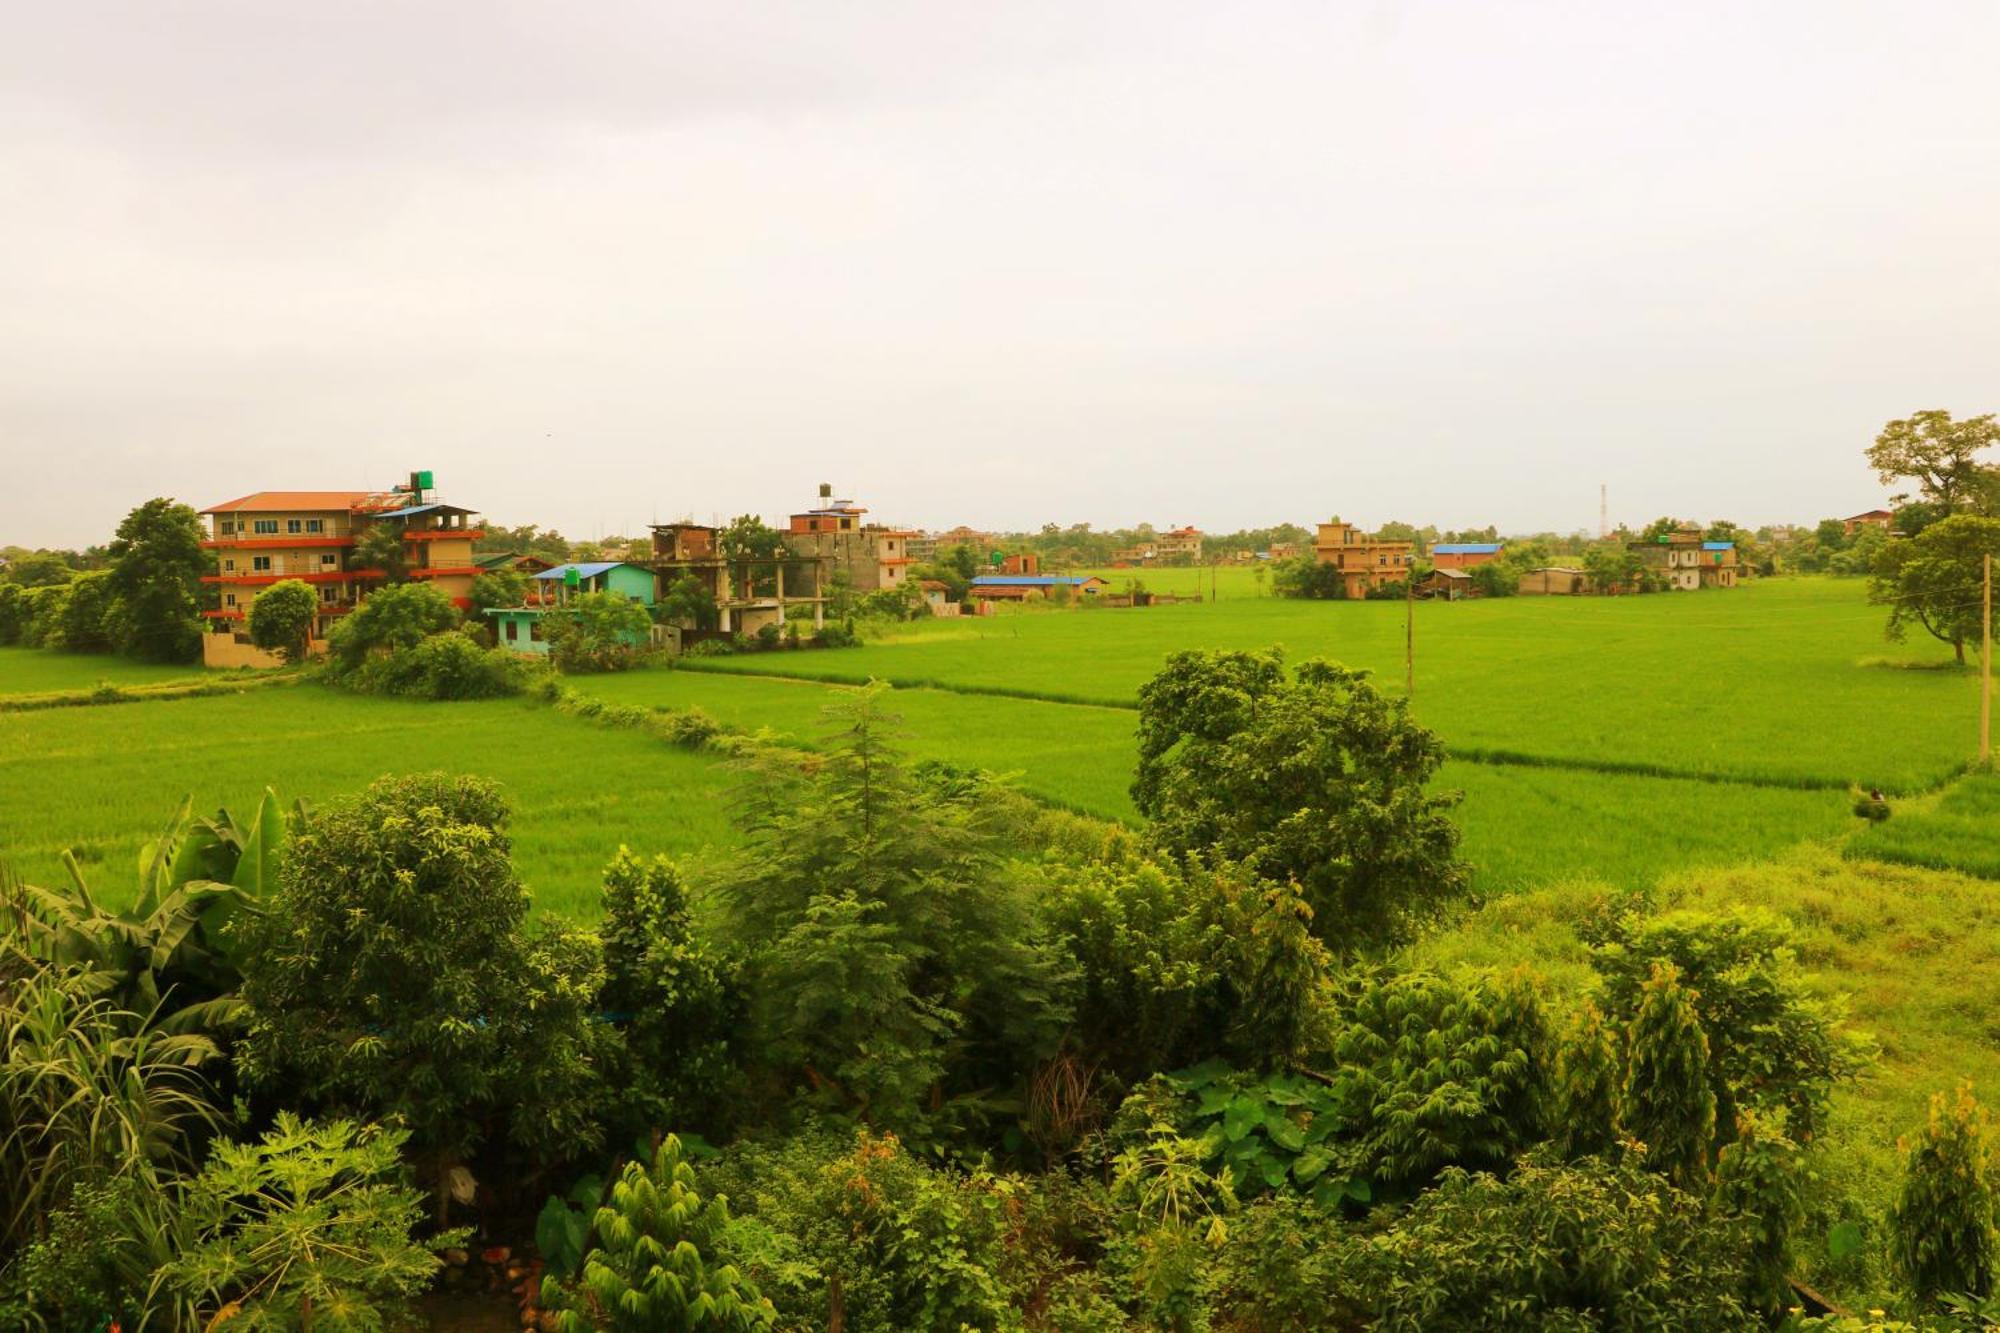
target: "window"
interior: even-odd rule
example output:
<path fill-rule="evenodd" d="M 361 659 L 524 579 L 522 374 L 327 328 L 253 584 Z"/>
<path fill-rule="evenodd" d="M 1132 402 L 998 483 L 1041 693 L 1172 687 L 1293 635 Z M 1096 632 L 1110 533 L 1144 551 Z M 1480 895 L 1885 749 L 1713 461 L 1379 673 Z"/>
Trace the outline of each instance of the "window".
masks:
<path fill-rule="evenodd" d="M 237 524 L 231 520 L 218 520 L 218 536 L 232 536 L 237 530 Z"/>
<path fill-rule="evenodd" d="M 290 534 L 299 534 L 302 530 L 302 522 L 298 519 L 295 518 L 286 520 L 287 526 L 286 530 Z"/>
<path fill-rule="evenodd" d="M 316 534 L 323 532 L 324 528 L 323 520 L 317 519 L 308 519 L 305 523 L 305 532 Z"/>
<path fill-rule="evenodd" d="M 227 593 L 224 598 L 226 606 L 233 607 L 237 605 L 237 596 L 233 593 Z"/>
<path fill-rule="evenodd" d="M 513 642 L 518 640 L 518 623 L 510 618 L 504 625 L 505 637 L 508 641 Z"/>
<path fill-rule="evenodd" d="M 265 535 L 275 535 L 278 531 L 277 519 L 258 519 L 253 522 L 253 529 L 256 534 Z"/>
<path fill-rule="evenodd" d="M 224 560 L 224 572 L 233 572 L 236 568 L 236 561 L 233 558 Z"/>
<path fill-rule="evenodd" d="M 330 570 L 336 568 L 338 561 L 338 554 L 333 552 L 323 552 L 318 559 L 322 570 Z"/>
<path fill-rule="evenodd" d="M 539 617 L 529 622 L 530 640 L 536 642 L 542 641 L 543 637 L 542 627 Z"/>
<path fill-rule="evenodd" d="M 271 556 L 253 556 L 252 561 L 252 569 L 256 572 L 268 572 L 271 568 Z"/>

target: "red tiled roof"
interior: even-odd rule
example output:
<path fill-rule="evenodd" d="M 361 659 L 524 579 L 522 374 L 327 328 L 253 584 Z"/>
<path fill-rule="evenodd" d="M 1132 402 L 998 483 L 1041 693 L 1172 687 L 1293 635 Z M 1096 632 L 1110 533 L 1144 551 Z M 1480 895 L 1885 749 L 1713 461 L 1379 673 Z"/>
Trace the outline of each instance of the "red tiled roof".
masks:
<path fill-rule="evenodd" d="M 204 513 L 295 511 L 331 511 L 348 512 L 375 493 L 367 491 L 262 491 L 204 509 Z"/>

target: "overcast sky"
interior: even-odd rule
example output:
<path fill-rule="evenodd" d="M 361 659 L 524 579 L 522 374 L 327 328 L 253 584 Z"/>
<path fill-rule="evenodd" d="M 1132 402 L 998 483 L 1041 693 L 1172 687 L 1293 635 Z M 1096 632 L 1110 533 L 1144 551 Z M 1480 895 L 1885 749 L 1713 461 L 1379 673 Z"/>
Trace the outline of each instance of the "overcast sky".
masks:
<path fill-rule="evenodd" d="M 1565 530 L 1595 526 L 1601 480 L 1615 519 L 1811 520 L 1872 507 L 1884 494 L 1859 456 L 1883 421 L 1919 409 L 2000 410 L 2000 4 L 1939 2 L 1179 3 L 591 0 L 587 3 L 65 1 L 8 5 L 0 70 L 0 543 L 87 544 L 154 493 L 205 505 L 261 488 L 373 488 L 427 466 L 450 500 L 587 537 L 675 517 L 790 512 L 826 480 L 888 520 L 926 526 L 1193 523 L 1211 530 L 1328 518 Z"/>

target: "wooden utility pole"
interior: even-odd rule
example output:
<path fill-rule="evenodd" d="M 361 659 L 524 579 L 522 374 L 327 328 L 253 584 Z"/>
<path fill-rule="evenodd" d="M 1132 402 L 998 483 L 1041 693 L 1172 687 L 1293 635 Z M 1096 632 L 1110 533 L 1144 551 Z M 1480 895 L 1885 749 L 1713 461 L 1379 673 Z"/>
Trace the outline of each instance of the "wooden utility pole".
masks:
<path fill-rule="evenodd" d="M 1983 596 L 1979 760 L 1982 766 L 1991 762 L 1992 669 L 1993 618 L 1992 605 L 1992 554 L 1983 557 Z"/>
<path fill-rule="evenodd" d="M 1406 698 L 1413 701 L 1414 693 L 1414 573 L 1406 567 L 1405 583 L 1406 587 Z"/>

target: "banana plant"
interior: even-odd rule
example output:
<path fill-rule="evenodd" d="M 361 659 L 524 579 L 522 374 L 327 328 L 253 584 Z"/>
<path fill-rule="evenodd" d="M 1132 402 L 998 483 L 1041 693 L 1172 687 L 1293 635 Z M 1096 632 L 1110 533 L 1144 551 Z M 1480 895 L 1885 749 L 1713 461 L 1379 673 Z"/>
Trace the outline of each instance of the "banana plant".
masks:
<path fill-rule="evenodd" d="M 255 910 L 279 875 L 289 823 L 274 793 L 268 790 L 247 825 L 222 808 L 211 818 L 193 817 L 191 797 L 184 800 L 159 835 L 139 850 L 136 888 L 125 911 L 107 909 L 93 892 L 78 861 L 66 851 L 63 860 L 71 883 L 60 890 L 19 883 L 14 890 L 30 950 L 50 963 L 79 970 L 96 993 L 129 1013 L 159 1013 L 167 1031 L 203 1031 L 227 1025 L 239 1009 L 234 997 L 240 978 L 225 925 L 238 913 Z M 294 803 L 292 823 L 304 817 L 304 806 Z"/>

